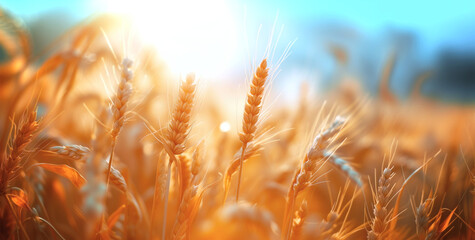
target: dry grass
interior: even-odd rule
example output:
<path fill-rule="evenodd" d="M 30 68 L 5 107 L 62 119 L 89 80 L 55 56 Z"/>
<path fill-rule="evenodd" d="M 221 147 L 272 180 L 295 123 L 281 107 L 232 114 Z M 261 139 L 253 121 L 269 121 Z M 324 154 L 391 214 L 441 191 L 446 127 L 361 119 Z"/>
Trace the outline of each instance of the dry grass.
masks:
<path fill-rule="evenodd" d="M 417 94 L 407 102 L 400 101 L 388 88 L 395 56 L 391 56 L 383 70 L 379 95 L 369 100 L 357 82 L 342 81 L 333 89 L 315 98 L 308 84 L 300 99 L 294 102 L 278 101 L 268 107 L 263 98 L 275 98 L 270 84 L 275 72 L 273 59 L 264 59 L 255 69 L 246 98 L 242 92 L 233 96 L 234 88 L 213 84 L 208 88 L 191 73 L 178 83 L 162 62 L 147 49 L 138 52 L 131 43 L 126 56 L 134 56 L 133 62 L 119 55 L 123 45 L 123 24 L 116 28 L 116 18 L 101 16 L 74 28 L 40 56 L 44 62 L 30 57 L 26 32 L 9 15 L 0 15 L 14 31 L 0 30 L 0 45 L 8 51 L 7 61 L 0 63 L 0 121 L 1 129 L 0 194 L 0 238 L 5 239 L 355 239 L 468 239 L 475 237 L 474 156 L 475 115 L 473 107 L 444 104 Z M 237 98 L 245 102 L 241 128 L 232 103 Z M 340 64 L 345 64 L 351 59 L 342 47 L 334 50 Z M 225 200 L 235 192 L 237 201 Z M 383 161 L 388 154 L 391 158 L 390 166 Z M 230 124 L 230 132 L 220 124 Z M 118 67 L 117 59 L 125 59 Z M 113 76 L 118 68 L 120 77 Z M 107 86 L 114 86 L 111 94 Z"/>

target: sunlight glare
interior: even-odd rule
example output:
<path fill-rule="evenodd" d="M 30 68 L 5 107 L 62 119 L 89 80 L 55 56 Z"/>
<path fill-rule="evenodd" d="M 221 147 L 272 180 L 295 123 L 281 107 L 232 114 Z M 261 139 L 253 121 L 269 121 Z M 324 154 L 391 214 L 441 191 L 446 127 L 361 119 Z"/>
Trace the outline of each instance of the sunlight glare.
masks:
<path fill-rule="evenodd" d="M 223 121 L 220 125 L 219 127 L 221 132 L 225 133 L 230 131 L 231 127 L 230 123 L 226 121 Z"/>
<path fill-rule="evenodd" d="M 136 26 L 136 30 L 145 43 L 152 44 L 156 49 L 159 55 L 167 64 L 172 72 L 181 74 L 192 71 L 206 77 L 215 77 L 229 69 L 237 62 L 236 56 L 237 32 L 236 22 L 233 18 L 231 10 L 226 1 L 214 0 L 207 0 L 199 1 L 189 0 L 157 1 L 137 0 L 133 2 L 122 0 L 105 0 L 107 9 L 111 12 L 123 14 L 131 18 Z"/>

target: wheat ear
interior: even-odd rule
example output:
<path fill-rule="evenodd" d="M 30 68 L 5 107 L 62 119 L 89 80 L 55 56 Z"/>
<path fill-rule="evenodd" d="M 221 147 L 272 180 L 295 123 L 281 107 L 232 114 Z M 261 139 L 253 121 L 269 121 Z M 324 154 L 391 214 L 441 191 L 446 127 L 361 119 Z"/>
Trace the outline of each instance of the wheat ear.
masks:
<path fill-rule="evenodd" d="M 349 162 L 329 152 L 325 152 L 324 155 L 328 158 L 330 163 L 337 168 L 347 175 L 352 181 L 360 187 L 362 187 L 362 183 L 360 175 L 349 163 Z"/>
<path fill-rule="evenodd" d="M 339 132 L 346 120 L 341 117 L 336 117 L 331 126 L 316 137 L 310 149 L 303 160 L 302 165 L 296 172 L 293 178 L 291 185 L 287 194 L 287 198 L 282 229 L 282 236 L 284 239 L 288 239 L 292 225 L 290 215 L 293 211 L 294 203 L 299 192 L 303 190 L 308 186 L 312 184 L 315 178 L 315 172 L 317 168 L 317 163 L 325 158 L 325 151 L 330 143 L 330 139 Z"/>
<path fill-rule="evenodd" d="M 172 118 L 169 123 L 165 138 L 166 138 L 167 149 L 169 148 L 172 155 L 178 155 L 183 153 L 186 149 L 185 142 L 191 127 L 191 113 L 194 102 L 196 87 L 195 79 L 196 80 L 195 74 L 191 73 L 187 75 L 185 80 L 180 83 L 179 98 L 172 115 Z M 170 156 L 170 161 L 168 165 L 168 170 L 164 205 L 164 209 L 162 229 L 162 239 L 165 239 L 166 235 L 166 220 L 168 205 L 168 199 L 170 183 L 170 179 L 172 159 L 176 159 L 175 156 Z M 181 163 L 174 163 L 181 170 Z M 180 178 L 183 173 L 179 170 Z"/>
<path fill-rule="evenodd" d="M 192 108 L 194 104 L 194 100 L 196 89 L 195 78 L 195 74 L 189 74 L 186 76 L 186 80 L 181 82 L 179 93 L 179 98 L 172 115 L 172 118 L 168 125 L 168 129 L 166 137 L 167 143 L 173 154 L 178 155 L 182 153 L 186 150 L 185 143 L 187 137 L 189 133 L 191 126 L 191 114 Z"/>
<path fill-rule="evenodd" d="M 430 214 L 433 203 L 433 199 L 432 198 L 428 198 L 417 207 L 416 212 L 415 220 L 416 226 L 416 232 L 418 235 L 422 232 L 425 236 L 429 228 Z"/>
<path fill-rule="evenodd" d="M 195 149 L 192 158 L 191 166 L 187 166 L 190 170 L 189 174 L 192 176 L 188 180 L 188 186 L 185 191 L 181 203 L 180 203 L 176 221 L 174 225 L 172 235 L 172 239 L 188 239 L 191 225 L 199 209 L 203 195 L 204 189 L 199 185 L 199 181 L 197 177 L 201 170 L 201 166 L 203 146 L 203 141 L 201 141 Z"/>
<path fill-rule="evenodd" d="M 183 197 L 183 199 L 180 204 L 175 224 L 174 225 L 172 233 L 172 239 L 189 239 L 189 232 L 192 224 L 198 212 L 203 196 L 205 189 L 200 185 L 196 185 L 199 183 L 196 183 L 187 188 Z"/>
<path fill-rule="evenodd" d="M 90 153 L 90 149 L 86 147 L 79 145 L 66 145 L 62 146 L 54 146 L 49 148 L 49 150 L 59 155 L 71 158 L 75 160 L 80 160 L 85 158 L 88 153 Z"/>
<path fill-rule="evenodd" d="M 36 119 L 37 116 L 36 111 L 32 111 L 26 118 L 21 120 L 20 124 L 13 138 L 11 146 L 9 146 L 9 155 L 4 154 L 3 156 L 6 156 L 6 159 L 0 162 L 0 194 L 4 194 L 13 179 L 18 176 L 20 168 L 21 160 L 21 156 L 24 152 L 27 146 L 32 140 L 33 135 L 37 130 L 39 125 Z"/>
<path fill-rule="evenodd" d="M 106 194 L 108 190 L 112 168 L 112 163 L 118 136 L 124 124 L 126 118 L 127 112 L 127 106 L 131 96 L 132 92 L 132 86 L 130 83 L 133 77 L 133 73 L 130 69 L 133 63 L 129 58 L 124 58 L 122 62 L 121 69 L 121 76 L 119 84 L 115 95 L 112 100 L 112 105 L 111 110 L 113 114 L 113 118 L 114 122 L 110 134 L 112 142 L 111 145 L 111 151 L 108 163 L 106 178 Z M 101 224 L 103 224 L 106 212 L 104 210 L 102 217 Z"/>
<path fill-rule="evenodd" d="M 268 60 L 264 59 L 259 66 L 256 71 L 253 77 L 247 97 L 246 103 L 244 111 L 243 122 L 243 128 L 239 135 L 242 145 L 242 151 L 241 155 L 239 171 L 237 188 L 236 195 L 236 203 L 239 198 L 239 193 L 241 181 L 242 172 L 243 164 L 243 157 L 248 143 L 252 141 L 256 132 L 258 119 L 261 108 L 266 82 L 268 75 L 267 61 Z"/>
<path fill-rule="evenodd" d="M 130 99 L 132 92 L 132 86 L 130 83 L 133 77 L 133 73 L 130 69 L 133 63 L 129 58 L 124 58 L 122 63 L 121 70 L 121 78 L 118 86 L 117 91 L 112 101 L 112 110 L 114 122 L 113 123 L 113 127 L 110 134 L 112 139 L 111 153 L 110 155 L 108 168 L 107 172 L 106 185 L 108 188 L 113 157 L 118 136 L 124 124 L 126 117 L 127 109 L 127 105 Z"/>
<path fill-rule="evenodd" d="M 389 212 L 387 208 L 391 197 L 394 186 L 392 183 L 392 179 L 395 174 L 393 171 L 393 167 L 388 167 L 383 170 L 378 182 L 378 186 L 376 194 L 376 199 L 373 211 L 374 217 L 371 223 L 371 229 L 368 233 L 368 240 L 385 239 L 387 236 L 387 229 L 389 225 Z"/>
<path fill-rule="evenodd" d="M 36 119 L 36 111 L 31 111 L 27 118 L 22 120 L 19 127 L 16 132 L 13 139 L 12 144 L 9 148 L 10 152 L 7 157 L 0 162 L 0 195 L 3 195 L 8 204 L 13 215 L 25 238 L 26 239 L 30 239 L 24 227 L 16 213 L 6 192 L 11 183 L 14 178 L 18 176 L 20 169 L 21 160 L 21 156 L 24 152 L 26 147 L 32 140 L 33 135 L 37 130 L 39 125 Z M 2 155 L 6 157 L 6 154 Z"/>

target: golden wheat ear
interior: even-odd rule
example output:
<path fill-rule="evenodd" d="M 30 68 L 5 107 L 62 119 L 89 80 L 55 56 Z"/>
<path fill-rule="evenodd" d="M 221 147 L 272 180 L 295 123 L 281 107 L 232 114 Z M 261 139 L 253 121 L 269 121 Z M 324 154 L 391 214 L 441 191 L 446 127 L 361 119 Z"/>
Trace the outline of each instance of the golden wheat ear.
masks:
<path fill-rule="evenodd" d="M 320 162 L 325 159 L 325 154 L 326 150 L 331 143 L 331 139 L 340 132 L 346 120 L 338 115 L 327 129 L 316 136 L 311 147 L 304 158 L 301 166 L 294 174 L 291 184 L 287 193 L 282 229 L 282 235 L 283 239 L 289 239 L 291 228 L 292 228 L 291 215 L 293 212 L 295 201 L 299 193 L 314 183 L 320 177 L 315 174 L 319 168 Z"/>
<path fill-rule="evenodd" d="M 111 132 L 111 136 L 114 142 L 115 141 L 124 124 L 128 108 L 127 107 L 129 101 L 132 94 L 132 88 L 131 81 L 133 77 L 133 73 L 130 69 L 132 66 L 133 61 L 127 58 L 124 58 L 121 67 L 121 76 L 119 84 L 117 88 L 116 94 L 113 99 L 112 106 L 113 119 L 114 119 L 113 127 Z"/>
<path fill-rule="evenodd" d="M 394 187 L 392 180 L 395 175 L 393 171 L 393 167 L 386 167 L 383 171 L 379 179 L 376 194 L 375 196 L 376 198 L 373 209 L 374 217 L 370 224 L 371 230 L 368 231 L 368 239 L 372 240 L 375 239 L 384 239 L 388 236 L 389 222 L 390 222 L 389 215 L 388 205 L 392 197 L 392 194 Z"/>
<path fill-rule="evenodd" d="M 186 149 L 186 142 L 191 126 L 191 114 L 194 103 L 194 101 L 196 90 L 196 78 L 195 74 L 191 73 L 187 75 L 185 80 L 181 82 L 179 92 L 179 98 L 172 115 L 172 119 L 169 122 L 165 137 L 165 146 L 169 155 L 170 161 L 167 167 L 167 180 L 165 192 L 164 209 L 162 227 L 162 239 L 165 239 L 166 235 L 166 220 L 168 205 L 168 199 L 170 183 L 171 166 L 172 161 L 176 161 L 175 165 L 178 171 L 178 178 L 183 180 L 184 174 L 182 165 L 183 163 L 179 158 L 174 157 L 183 153 Z M 183 181 L 179 181 L 179 189 L 182 189 L 185 185 Z M 180 191 L 179 200 L 184 196 L 181 196 L 183 191 Z M 187 172 L 192 171 L 187 169 Z"/>
<path fill-rule="evenodd" d="M 54 146 L 49 148 L 49 152 L 50 151 L 57 154 L 57 155 L 62 156 L 73 159 L 74 160 L 84 160 L 85 158 L 91 151 L 88 147 L 73 144 L 73 145 Z"/>
<path fill-rule="evenodd" d="M 239 133 L 240 140 L 242 143 L 242 150 L 240 162 L 238 179 L 236 197 L 236 203 L 239 199 L 239 194 L 242 174 L 243 162 L 243 157 L 247 147 L 248 143 L 253 140 L 257 129 L 257 125 L 262 105 L 266 83 L 269 74 L 269 70 L 267 66 L 267 59 L 264 59 L 256 70 L 251 83 L 249 92 L 248 93 L 244 111 L 243 120 L 243 127 L 242 132 Z"/>
<path fill-rule="evenodd" d="M 112 105 L 111 110 L 113 114 L 113 126 L 110 135 L 112 139 L 111 153 L 110 155 L 107 173 L 106 182 L 106 187 L 109 184 L 110 174 L 112 166 L 112 162 L 116 144 L 118 136 L 124 124 L 128 110 L 127 106 L 129 101 L 132 94 L 132 88 L 131 81 L 133 77 L 133 73 L 130 69 L 133 63 L 129 58 L 124 58 L 122 62 L 121 69 L 121 76 L 119 84 L 115 95 L 112 100 Z"/>
<path fill-rule="evenodd" d="M 9 154 L 3 154 L 0 164 L 0 194 L 5 200 L 10 208 L 11 213 L 15 218 L 16 223 L 20 228 L 25 239 L 30 239 L 16 211 L 13 207 L 11 199 L 8 197 L 7 190 L 10 187 L 11 183 L 20 173 L 22 158 L 26 148 L 33 138 L 33 134 L 37 131 L 39 127 L 36 110 L 32 110 L 27 116 L 20 120 L 19 126 L 14 134 L 11 146 L 9 146 Z"/>
<path fill-rule="evenodd" d="M 11 146 L 9 146 L 9 153 L 2 155 L 7 159 L 3 159 L 0 163 L 0 194 L 4 194 L 13 179 L 18 176 L 23 153 L 24 153 L 26 148 L 33 138 L 33 134 L 38 130 L 39 126 L 37 119 L 36 121 L 37 115 L 36 110 L 30 112 L 27 116 L 20 120 L 19 126 L 13 136 Z"/>
<path fill-rule="evenodd" d="M 196 79 L 195 74 L 191 73 L 186 76 L 186 80 L 181 82 L 179 93 L 179 98 L 172 115 L 172 118 L 168 125 L 168 129 L 166 137 L 167 143 L 173 154 L 177 155 L 183 153 L 186 149 L 185 142 L 189 133 L 191 126 L 191 113 L 194 103 L 195 94 L 196 90 Z"/>

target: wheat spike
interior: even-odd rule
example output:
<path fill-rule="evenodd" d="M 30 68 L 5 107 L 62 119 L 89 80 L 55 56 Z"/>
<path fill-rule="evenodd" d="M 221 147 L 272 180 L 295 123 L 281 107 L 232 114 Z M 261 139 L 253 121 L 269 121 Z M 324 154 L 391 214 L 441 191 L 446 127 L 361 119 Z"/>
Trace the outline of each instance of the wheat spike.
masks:
<path fill-rule="evenodd" d="M 179 98 L 172 116 L 172 120 L 170 122 L 168 126 L 168 131 L 166 137 L 168 145 L 172 152 L 176 155 L 183 153 L 186 149 L 185 144 L 186 139 L 189 133 L 191 126 L 191 114 L 192 108 L 194 104 L 194 100 L 196 87 L 194 74 L 189 74 L 186 76 L 186 80 L 181 82 L 179 94 Z"/>
<path fill-rule="evenodd" d="M 71 158 L 75 160 L 80 160 L 85 158 L 88 153 L 90 153 L 90 149 L 86 147 L 79 145 L 66 145 L 62 146 L 54 146 L 49 148 L 49 150 L 58 154 L 58 155 L 65 156 Z"/>
<path fill-rule="evenodd" d="M 21 162 L 22 159 L 21 156 L 24 153 L 27 146 L 32 140 L 33 135 L 39 127 L 39 125 L 36 119 L 37 117 L 36 110 L 30 112 L 26 118 L 22 119 L 16 133 L 15 134 L 12 141 L 12 144 L 9 148 L 10 152 L 8 156 L 5 154 L 1 155 L 7 159 L 2 158 L 0 164 L 0 194 L 4 197 L 10 208 L 11 212 L 15 218 L 17 224 L 20 228 L 25 239 L 30 239 L 19 217 L 16 213 L 6 192 L 11 183 L 11 181 L 19 175 Z"/>
<path fill-rule="evenodd" d="M 113 127 L 110 134 L 114 143 L 117 137 L 123 126 L 126 118 L 126 114 L 128 109 L 127 106 L 129 101 L 132 94 L 132 88 L 131 81 L 133 77 L 133 73 L 130 69 L 132 65 L 133 61 L 127 58 L 124 58 L 122 63 L 121 70 L 121 76 L 119 84 L 115 95 L 112 101 L 112 108 L 111 108 L 113 115 L 114 122 L 113 123 Z"/>
<path fill-rule="evenodd" d="M 122 63 L 121 70 L 121 79 L 119 83 L 117 91 L 113 99 L 113 103 L 111 108 L 113 115 L 113 127 L 110 134 L 112 139 L 112 143 L 111 152 L 109 160 L 109 164 L 107 172 L 106 182 L 106 186 L 108 186 L 114 153 L 118 135 L 122 128 L 124 124 L 126 116 L 127 110 L 127 105 L 129 100 L 132 93 L 132 86 L 130 83 L 133 77 L 133 73 L 130 69 L 132 65 L 132 61 L 128 58 L 124 58 Z"/>
<path fill-rule="evenodd" d="M 195 81 L 196 79 L 195 74 L 191 73 L 187 75 L 185 80 L 181 82 L 180 86 L 178 102 L 176 103 L 172 118 L 169 123 L 165 138 L 167 146 L 171 151 L 170 160 L 175 159 L 174 155 L 181 155 L 186 149 L 185 142 L 191 127 L 191 113 L 194 103 L 194 99 L 196 91 L 196 85 Z M 181 200 L 184 192 L 186 191 L 191 175 L 190 162 L 184 162 L 179 158 L 177 161 L 176 166 L 179 170 L 181 187 L 180 188 L 180 194 L 179 199 Z M 170 182 L 170 172 L 171 162 L 169 162 L 165 195 L 163 220 L 162 227 L 162 239 L 164 239 L 166 235 L 166 220 L 168 205 L 168 198 Z"/>
<path fill-rule="evenodd" d="M 201 201 L 203 196 L 204 190 L 200 185 L 191 185 L 187 190 L 179 207 L 178 213 L 175 224 L 173 228 L 172 235 L 172 239 L 188 239 L 190 229 L 191 225 L 195 218 L 198 212 Z"/>
<path fill-rule="evenodd" d="M 298 194 L 308 186 L 312 184 L 315 176 L 315 171 L 317 168 L 318 162 L 325 158 L 324 152 L 330 143 L 330 139 L 339 132 L 346 120 L 344 118 L 337 116 L 329 128 L 317 135 L 310 149 L 305 156 L 301 168 L 295 172 L 291 185 L 287 194 L 287 198 L 282 231 L 283 236 L 288 239 L 291 227 L 291 222 L 290 213 L 293 212 L 294 202 Z"/>
<path fill-rule="evenodd" d="M 7 156 L 0 163 L 0 194 L 4 194 L 13 179 L 18 176 L 20 168 L 21 160 L 21 156 L 24 152 L 26 147 L 32 140 L 33 135 L 38 129 L 39 125 L 36 119 L 37 117 L 36 110 L 30 112 L 26 118 L 22 119 L 16 132 L 13 137 L 12 143 L 9 147 L 9 155 L 4 154 L 3 156 Z"/>
<path fill-rule="evenodd" d="M 368 240 L 381 239 L 385 239 L 387 236 L 387 228 L 389 225 L 389 212 L 387 208 L 392 194 L 393 189 L 392 178 L 396 175 L 393 171 L 393 167 L 388 167 L 383 170 L 381 177 L 379 178 L 377 191 L 376 194 L 376 200 L 373 211 L 374 217 L 371 223 L 371 229 L 368 233 Z"/>
<path fill-rule="evenodd" d="M 242 152 L 240 162 L 238 181 L 237 187 L 236 198 L 236 203 L 239 198 L 239 193 L 242 173 L 243 163 L 244 160 L 242 158 L 249 142 L 253 141 L 257 128 L 257 124 L 264 94 L 265 87 L 269 69 L 267 67 L 267 61 L 268 60 L 264 59 L 259 66 L 256 71 L 253 77 L 247 97 L 246 103 L 244 111 L 243 122 L 243 127 L 242 132 L 239 133 L 240 140 L 242 143 Z"/>
<path fill-rule="evenodd" d="M 362 187 L 362 183 L 360 175 L 349 163 L 349 162 L 341 158 L 340 158 L 334 154 L 328 153 L 330 152 L 325 152 L 324 155 L 328 158 L 330 163 L 346 174 L 350 179 L 360 187 Z"/>

